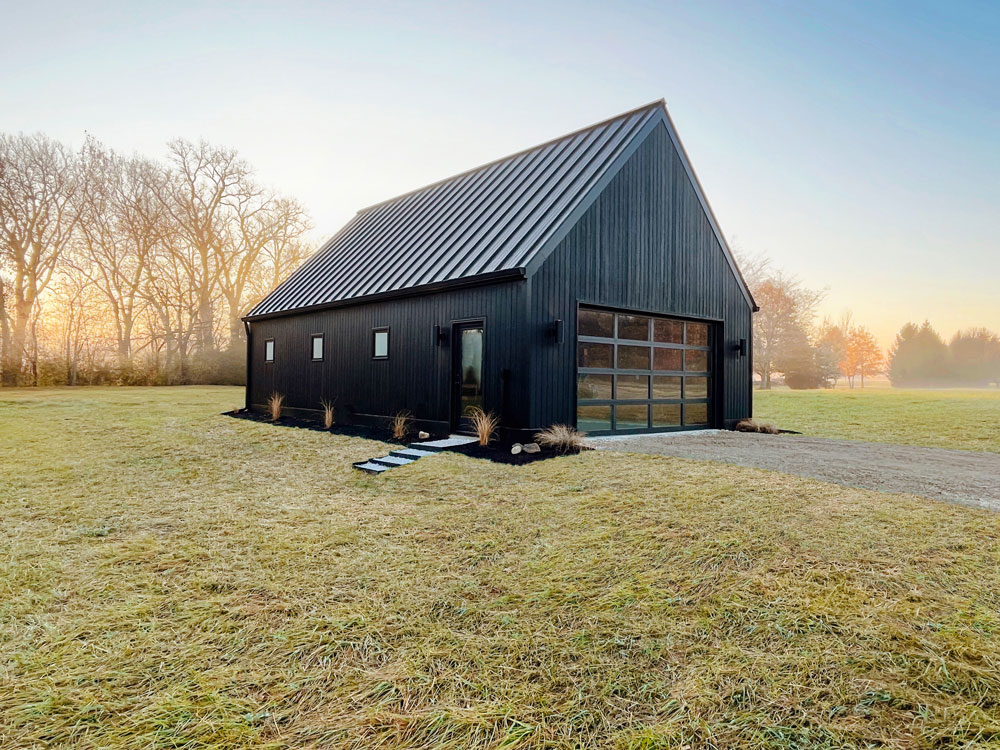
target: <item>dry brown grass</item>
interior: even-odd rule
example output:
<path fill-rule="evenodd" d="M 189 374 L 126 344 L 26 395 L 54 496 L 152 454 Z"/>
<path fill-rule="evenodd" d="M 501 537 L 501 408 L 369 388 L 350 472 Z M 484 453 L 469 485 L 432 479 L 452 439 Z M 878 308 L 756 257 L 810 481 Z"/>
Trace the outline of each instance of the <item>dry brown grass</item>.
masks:
<path fill-rule="evenodd" d="M 979 510 L 834 486 L 772 472 L 662 457 L 591 451 L 514 468 L 453 454 L 438 454 L 373 478 L 350 469 L 350 463 L 389 451 L 389 444 L 220 416 L 235 388 L 0 390 L 0 731 L 2 748 L 288 748 L 490 750 L 851 748 L 898 750 L 996 747 L 1000 725 L 1000 516 Z"/>
<path fill-rule="evenodd" d="M 755 419 L 744 419 L 736 424 L 736 431 L 770 434 L 779 434 L 779 430 L 777 426 L 772 423 Z"/>
<path fill-rule="evenodd" d="M 390 423 L 391 431 L 394 439 L 399 440 L 405 440 L 410 433 L 412 428 L 413 416 L 409 410 L 403 410 L 398 412 L 392 419 Z"/>
<path fill-rule="evenodd" d="M 325 429 L 329 429 L 334 425 L 335 411 L 335 401 L 330 401 L 326 399 L 321 400 L 321 405 L 323 409 L 323 423 Z"/>
<path fill-rule="evenodd" d="M 479 445 L 484 446 L 488 445 L 493 438 L 496 430 L 499 425 L 499 418 L 492 413 L 488 413 L 479 407 L 471 407 L 467 410 L 466 415 L 476 434 L 478 439 Z"/>
<path fill-rule="evenodd" d="M 272 421 L 276 421 L 281 418 L 284 400 L 284 395 L 277 392 L 273 392 L 268 399 L 268 408 Z"/>
<path fill-rule="evenodd" d="M 535 434 L 535 441 L 542 446 L 552 448 L 561 453 L 578 452 L 584 447 L 586 434 L 568 425 L 555 424 Z"/>

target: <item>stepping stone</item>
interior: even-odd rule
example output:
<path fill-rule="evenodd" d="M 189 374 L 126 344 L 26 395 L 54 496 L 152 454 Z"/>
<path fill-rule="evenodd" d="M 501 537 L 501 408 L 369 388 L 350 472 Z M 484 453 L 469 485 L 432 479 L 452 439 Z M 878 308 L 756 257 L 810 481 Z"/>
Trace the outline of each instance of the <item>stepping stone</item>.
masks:
<path fill-rule="evenodd" d="M 387 455 L 387 456 L 371 459 L 370 463 L 382 464 L 389 467 L 405 465 L 413 462 L 416 459 L 403 458 L 392 455 Z"/>
<path fill-rule="evenodd" d="M 422 449 L 446 449 L 477 442 L 477 438 L 465 436 L 453 435 L 446 438 L 417 444 Z"/>
<path fill-rule="evenodd" d="M 415 460 L 425 456 L 434 455 L 436 451 L 430 451 L 412 447 L 408 447 L 408 448 L 392 451 L 390 455 Z"/>
<path fill-rule="evenodd" d="M 367 461 L 368 462 L 358 462 L 353 464 L 354 468 L 355 468 L 370 474 L 379 474 L 391 468 L 388 466 Z"/>

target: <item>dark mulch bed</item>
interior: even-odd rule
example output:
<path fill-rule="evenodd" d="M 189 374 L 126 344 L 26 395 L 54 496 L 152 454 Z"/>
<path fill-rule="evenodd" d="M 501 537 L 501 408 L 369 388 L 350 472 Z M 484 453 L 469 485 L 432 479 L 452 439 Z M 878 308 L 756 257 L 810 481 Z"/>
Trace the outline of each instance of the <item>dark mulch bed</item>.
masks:
<path fill-rule="evenodd" d="M 336 424 L 327 430 L 319 421 L 285 416 L 274 422 L 263 413 L 242 410 L 238 412 L 227 411 L 222 414 L 229 417 L 277 425 L 330 433 L 379 441 L 403 446 L 421 442 L 416 438 L 401 441 L 394 438 L 386 428 Z M 473 458 L 489 460 L 498 463 L 513 465 L 523 465 L 564 455 L 572 455 L 578 452 L 560 453 L 553 449 L 543 448 L 537 453 L 522 453 L 514 455 L 510 452 L 512 443 L 493 443 L 488 446 L 480 446 L 477 442 L 466 445 L 447 449 Z M 448 437 L 448 434 L 433 434 L 426 440 L 436 440 Z"/>
<path fill-rule="evenodd" d="M 379 441 L 387 443 L 405 446 L 415 442 L 419 442 L 415 434 L 412 439 L 400 440 L 394 438 L 389 430 L 383 427 L 334 424 L 331 428 L 327 429 L 319 421 L 301 418 L 285 416 L 276 421 L 272 421 L 269 417 L 261 413 L 242 410 L 238 412 L 224 412 L 224 416 L 287 427 L 291 427 Z M 448 436 L 445 434 L 432 435 L 428 440 L 440 439 Z"/>
<path fill-rule="evenodd" d="M 511 454 L 511 444 L 492 444 L 488 446 L 480 446 L 477 442 L 450 449 L 473 458 L 489 460 L 498 463 L 513 465 L 522 465 L 566 455 L 573 455 L 579 452 L 560 453 L 553 449 L 543 447 L 538 453 L 527 453 Z M 591 450 L 589 447 L 583 450 Z"/>

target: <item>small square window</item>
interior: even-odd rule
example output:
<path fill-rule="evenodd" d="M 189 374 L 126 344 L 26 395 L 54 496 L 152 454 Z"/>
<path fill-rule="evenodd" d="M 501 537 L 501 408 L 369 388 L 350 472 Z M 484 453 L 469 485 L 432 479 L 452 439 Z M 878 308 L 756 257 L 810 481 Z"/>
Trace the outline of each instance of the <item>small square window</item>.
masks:
<path fill-rule="evenodd" d="M 384 359 L 388 358 L 389 340 L 389 328 L 373 329 L 373 358 L 378 359 Z"/>
<path fill-rule="evenodd" d="M 324 334 L 314 334 L 311 339 L 312 345 L 312 361 L 322 361 L 324 358 Z"/>
<path fill-rule="evenodd" d="M 264 362 L 274 362 L 274 339 L 267 339 L 264 343 Z"/>

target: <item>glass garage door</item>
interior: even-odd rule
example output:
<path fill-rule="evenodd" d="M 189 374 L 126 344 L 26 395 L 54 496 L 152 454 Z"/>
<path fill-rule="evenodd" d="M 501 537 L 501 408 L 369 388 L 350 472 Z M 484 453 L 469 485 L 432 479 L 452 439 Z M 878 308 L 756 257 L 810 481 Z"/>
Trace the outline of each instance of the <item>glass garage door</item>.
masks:
<path fill-rule="evenodd" d="M 578 337 L 577 428 L 591 433 L 708 427 L 711 419 L 712 365 L 712 327 L 709 323 L 635 314 L 617 313 L 581 307 L 578 314 Z"/>

